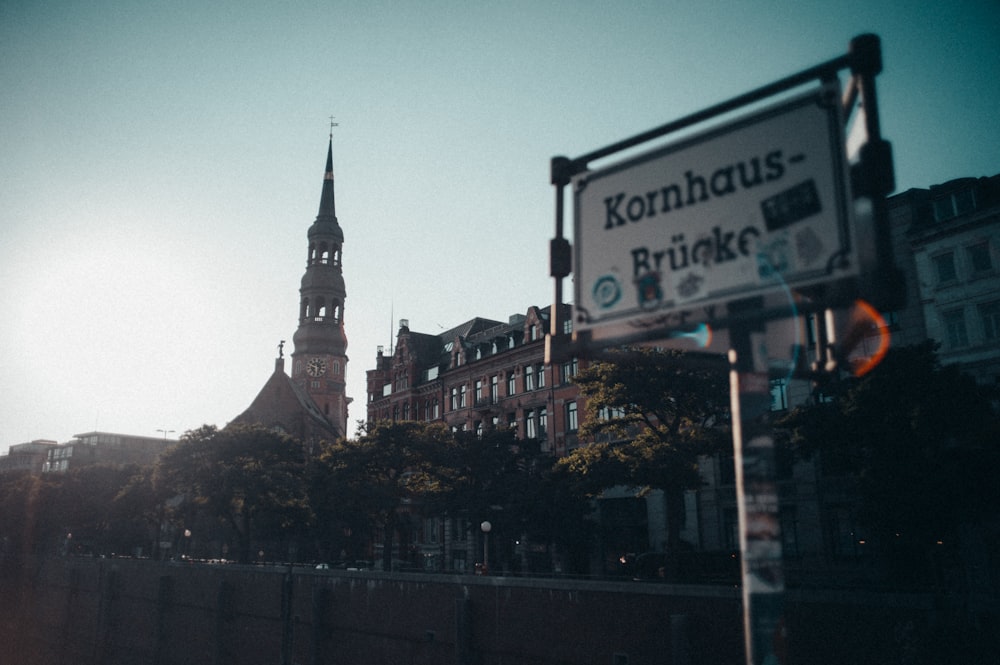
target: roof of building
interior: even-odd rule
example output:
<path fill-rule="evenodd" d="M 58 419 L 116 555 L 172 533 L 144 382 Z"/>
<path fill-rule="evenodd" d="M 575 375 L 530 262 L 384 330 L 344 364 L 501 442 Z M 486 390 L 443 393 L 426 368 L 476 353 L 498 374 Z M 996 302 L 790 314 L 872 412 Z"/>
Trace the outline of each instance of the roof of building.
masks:
<path fill-rule="evenodd" d="M 277 428 L 286 433 L 303 441 L 313 438 L 316 433 L 322 433 L 334 437 L 341 435 L 333 424 L 322 413 L 306 390 L 291 380 L 284 370 L 284 358 L 277 358 L 274 371 L 251 404 L 245 411 L 231 421 L 229 425 L 242 424 L 258 424 L 271 428 Z"/>

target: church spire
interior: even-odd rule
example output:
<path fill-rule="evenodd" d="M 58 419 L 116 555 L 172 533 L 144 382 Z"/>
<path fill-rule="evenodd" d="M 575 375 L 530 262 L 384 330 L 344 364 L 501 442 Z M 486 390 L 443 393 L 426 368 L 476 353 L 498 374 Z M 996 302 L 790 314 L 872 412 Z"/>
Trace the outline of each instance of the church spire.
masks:
<path fill-rule="evenodd" d="M 319 210 L 317 219 L 322 218 L 330 218 L 336 222 L 334 190 L 334 179 L 332 155 L 332 136 L 331 136 L 329 145 Z"/>
<path fill-rule="evenodd" d="M 322 415 L 330 421 L 342 435 L 347 429 L 347 406 L 351 400 L 346 395 L 345 369 L 347 364 L 344 307 L 346 296 L 342 262 L 344 235 L 336 217 L 334 205 L 334 190 L 331 135 L 318 215 L 307 231 L 308 246 L 305 272 L 301 278 L 299 306 L 299 325 L 293 336 L 292 381 L 312 399 Z"/>

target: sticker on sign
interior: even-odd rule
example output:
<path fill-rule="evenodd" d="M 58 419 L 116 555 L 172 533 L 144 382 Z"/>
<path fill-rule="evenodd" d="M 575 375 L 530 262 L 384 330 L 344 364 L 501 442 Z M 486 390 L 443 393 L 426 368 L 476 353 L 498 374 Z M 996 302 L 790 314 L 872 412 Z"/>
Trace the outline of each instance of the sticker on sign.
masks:
<path fill-rule="evenodd" d="M 574 275 L 575 329 L 583 331 L 606 327 L 649 327 L 651 321 L 663 321 L 670 313 L 695 307 L 703 311 L 734 300 L 857 276 L 859 269 L 852 214 L 838 86 L 834 83 L 722 126 L 602 169 L 582 173 L 574 179 Z"/>

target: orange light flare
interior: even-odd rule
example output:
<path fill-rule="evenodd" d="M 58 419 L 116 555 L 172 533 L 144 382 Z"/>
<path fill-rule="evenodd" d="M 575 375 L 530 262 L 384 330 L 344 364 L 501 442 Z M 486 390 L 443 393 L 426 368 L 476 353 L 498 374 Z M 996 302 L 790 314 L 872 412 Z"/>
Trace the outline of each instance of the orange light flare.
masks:
<path fill-rule="evenodd" d="M 878 310 L 865 300 L 857 299 L 850 313 L 850 322 L 844 335 L 842 347 L 845 355 L 849 355 L 865 338 L 871 336 L 874 328 L 878 344 L 874 352 L 849 359 L 850 368 L 853 375 L 859 377 L 863 376 L 872 370 L 883 360 L 889 349 L 891 336 L 887 323 Z"/>

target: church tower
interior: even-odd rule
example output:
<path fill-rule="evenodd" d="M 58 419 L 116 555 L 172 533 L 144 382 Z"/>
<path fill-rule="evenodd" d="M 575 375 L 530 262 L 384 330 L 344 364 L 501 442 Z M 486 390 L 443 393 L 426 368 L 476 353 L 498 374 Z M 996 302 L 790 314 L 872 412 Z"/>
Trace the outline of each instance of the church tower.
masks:
<path fill-rule="evenodd" d="M 294 350 L 292 354 L 292 382 L 308 393 L 321 413 L 344 436 L 349 434 L 347 430 L 348 406 L 351 401 L 346 395 L 347 341 L 344 326 L 344 307 L 346 292 L 342 269 L 342 251 L 344 236 L 335 213 L 334 181 L 331 136 L 318 214 L 307 233 L 308 251 L 305 273 L 301 279 L 298 327 L 293 337 Z"/>

